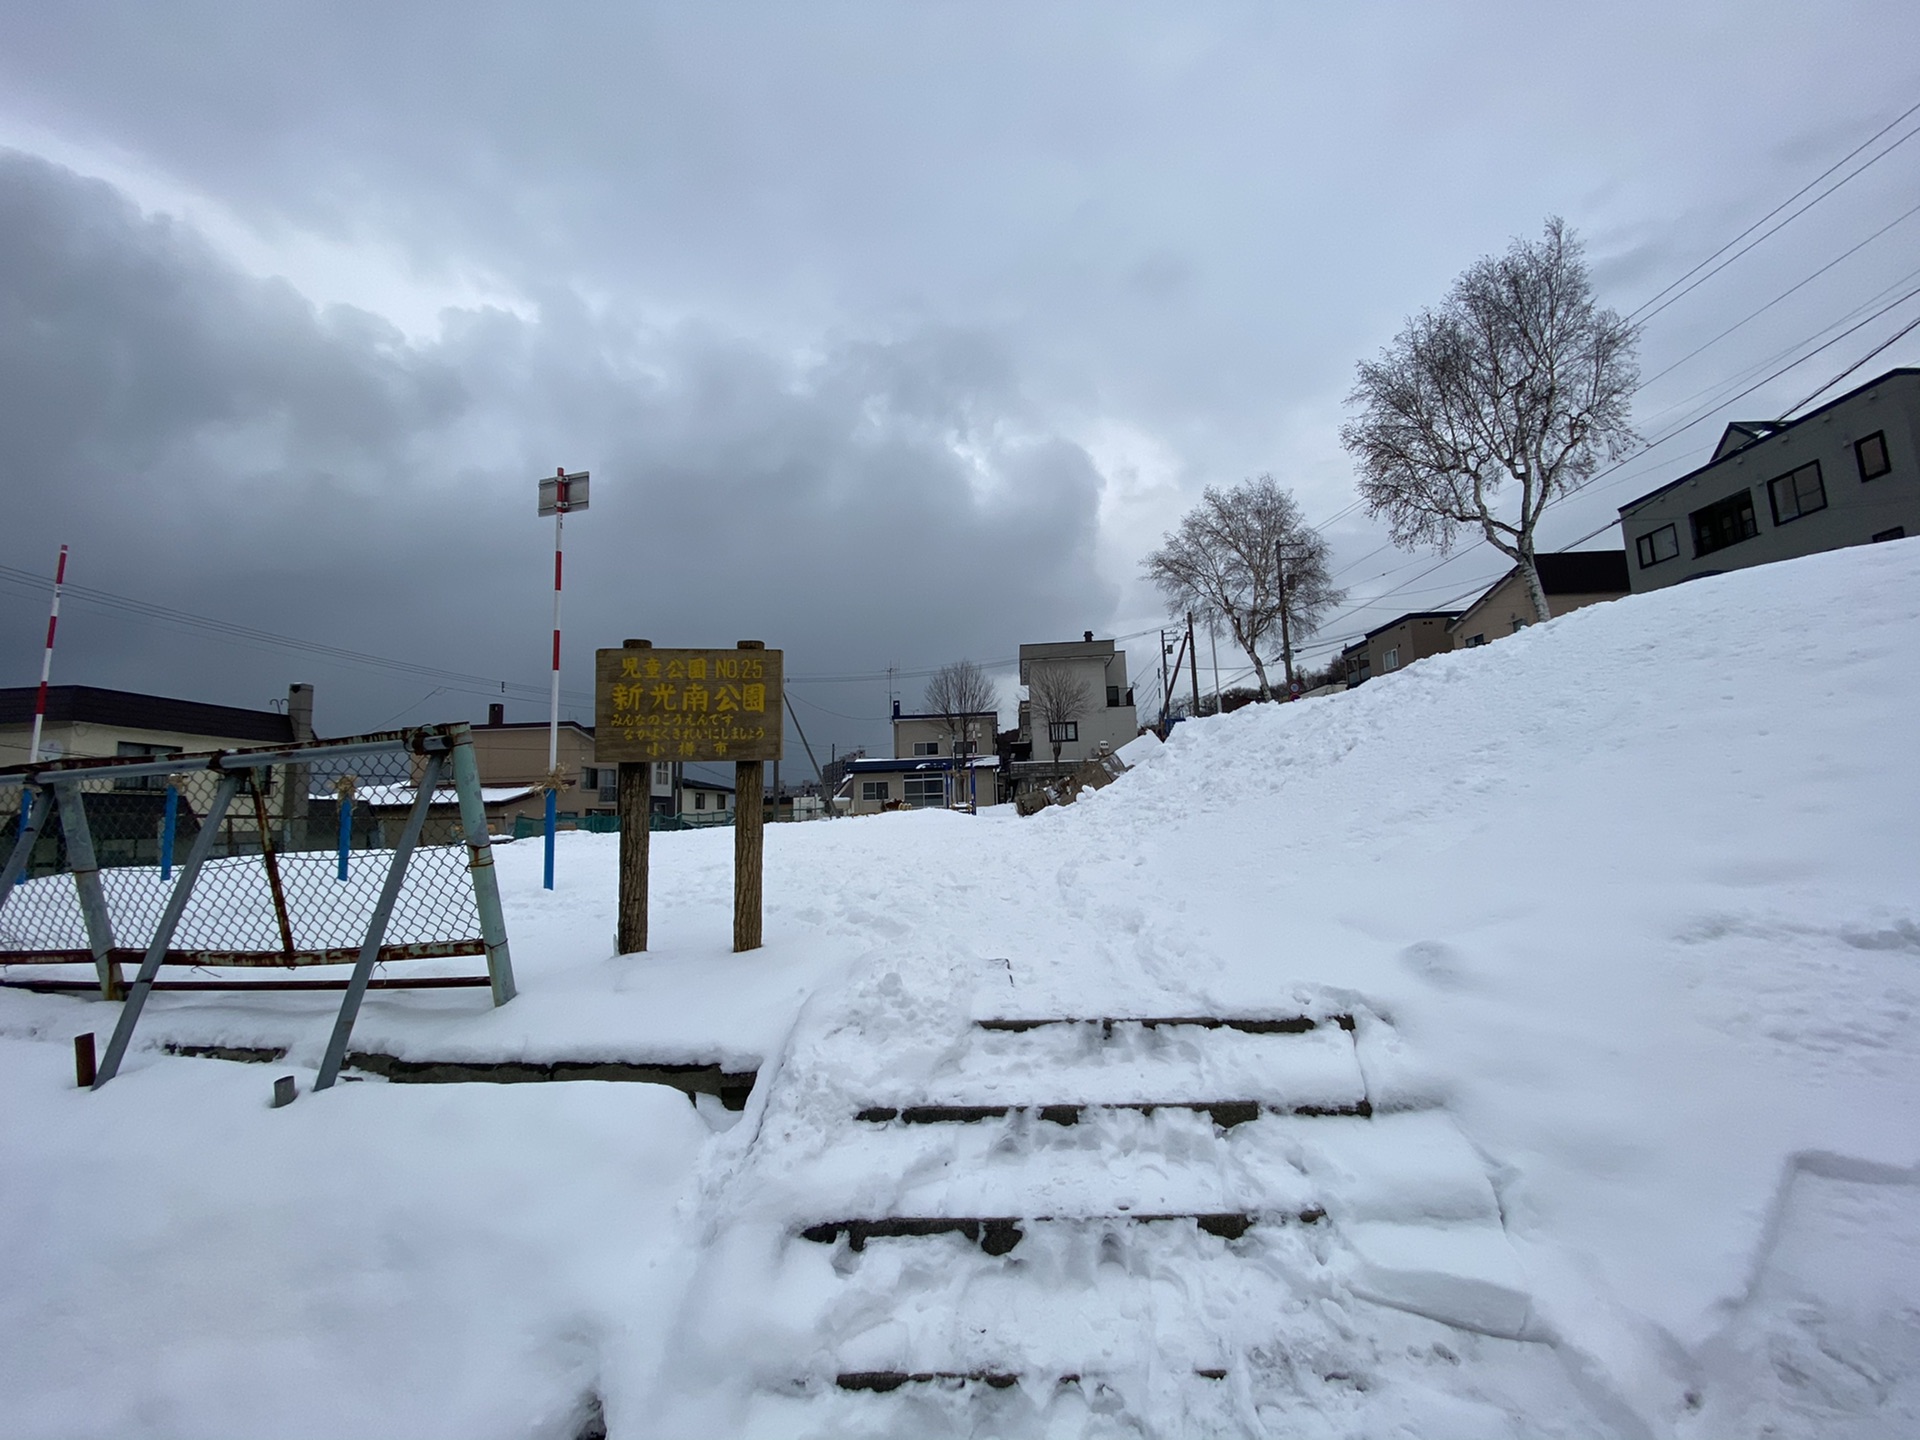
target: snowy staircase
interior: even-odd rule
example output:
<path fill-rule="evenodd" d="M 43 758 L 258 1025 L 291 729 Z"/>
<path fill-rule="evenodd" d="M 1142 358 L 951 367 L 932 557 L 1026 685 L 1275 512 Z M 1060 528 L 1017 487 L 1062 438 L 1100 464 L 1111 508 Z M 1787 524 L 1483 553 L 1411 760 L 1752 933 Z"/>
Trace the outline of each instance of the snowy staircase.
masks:
<path fill-rule="evenodd" d="M 1063 1407 L 1081 1415 L 1064 1433 L 1100 1433 L 1132 1413 L 1182 1414 L 1202 1433 L 1241 1433 L 1273 1375 L 1275 1335 L 1297 1330 L 1315 1385 L 1345 1387 L 1364 1368 L 1342 1359 L 1315 1304 L 1339 1283 L 1374 1300 L 1489 1334 L 1519 1334 L 1529 1306 L 1482 1165 L 1441 1111 L 1387 1109 L 1371 1097 L 1355 1040 L 1376 1019 L 1333 1010 L 1280 1016 L 982 1019 L 915 1078 L 915 1095 L 855 1093 L 840 1131 L 781 1171 L 781 1185 L 802 1213 L 788 1213 L 785 1310 L 803 1309 L 786 1362 L 762 1356 L 766 1400 L 808 1403 L 828 1433 L 1054 1434 Z M 910 1407 L 897 1415 L 840 1408 L 880 1403 Z"/>

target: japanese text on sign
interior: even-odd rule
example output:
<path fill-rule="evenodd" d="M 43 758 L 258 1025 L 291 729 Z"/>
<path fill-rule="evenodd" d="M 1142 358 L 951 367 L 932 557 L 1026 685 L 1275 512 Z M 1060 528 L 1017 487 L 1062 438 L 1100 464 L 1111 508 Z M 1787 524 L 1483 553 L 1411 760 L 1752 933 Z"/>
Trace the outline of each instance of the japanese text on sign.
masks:
<path fill-rule="evenodd" d="M 600 763 L 655 761 L 723 762 L 780 759 L 782 751 L 782 652 L 775 650 L 682 650 L 623 648 L 596 652 L 596 713 L 595 758 Z"/>

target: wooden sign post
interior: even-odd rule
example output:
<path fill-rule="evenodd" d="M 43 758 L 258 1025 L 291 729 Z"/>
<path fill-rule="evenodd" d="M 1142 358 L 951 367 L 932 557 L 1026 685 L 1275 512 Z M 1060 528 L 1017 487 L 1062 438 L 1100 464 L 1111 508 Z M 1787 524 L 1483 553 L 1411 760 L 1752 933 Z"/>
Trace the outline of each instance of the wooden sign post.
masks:
<path fill-rule="evenodd" d="M 646 640 L 628 640 L 621 648 L 596 651 L 595 761 L 618 765 L 618 806 L 621 828 L 618 945 L 621 954 L 646 949 L 651 767 L 660 762 L 736 764 L 734 951 L 757 949 L 762 943 L 764 761 L 781 759 L 783 734 L 783 651 L 766 649 L 761 641 L 743 641 L 733 650 L 657 650 Z"/>

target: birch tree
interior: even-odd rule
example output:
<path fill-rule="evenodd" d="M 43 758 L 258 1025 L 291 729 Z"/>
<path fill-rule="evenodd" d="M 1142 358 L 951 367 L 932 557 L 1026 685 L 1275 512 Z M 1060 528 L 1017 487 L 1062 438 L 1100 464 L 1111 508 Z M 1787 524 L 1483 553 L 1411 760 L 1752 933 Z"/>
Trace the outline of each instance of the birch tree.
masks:
<path fill-rule="evenodd" d="M 1045 725 L 1055 765 L 1059 763 L 1063 743 L 1062 732 L 1064 727 L 1075 723 L 1086 714 L 1092 704 L 1092 693 L 1086 681 L 1069 666 L 1057 663 L 1037 662 L 1031 666 L 1028 683 L 1030 724 Z"/>
<path fill-rule="evenodd" d="M 1291 645 L 1311 635 L 1328 612 L 1345 598 L 1332 584 L 1326 540 L 1307 525 L 1291 493 L 1265 474 L 1225 491 L 1209 486 L 1199 503 L 1145 562 L 1146 572 L 1167 599 L 1171 613 L 1182 619 L 1189 612 L 1224 629 L 1253 664 L 1261 701 L 1272 697 L 1261 646 L 1278 630 L 1284 634 L 1283 657 L 1291 684 Z"/>
<path fill-rule="evenodd" d="M 978 728 L 984 712 L 994 711 L 997 706 L 997 690 L 980 666 L 970 660 L 963 659 L 941 667 L 930 680 L 925 693 L 924 702 L 927 713 L 939 717 L 950 738 L 950 755 L 960 758 L 969 739 L 969 727 Z"/>
<path fill-rule="evenodd" d="M 1348 402 L 1359 414 L 1342 428 L 1341 440 L 1358 464 L 1360 493 L 1371 515 L 1386 518 L 1395 544 L 1450 551 L 1461 530 L 1475 531 L 1520 568 L 1539 620 L 1552 616 L 1535 565 L 1536 528 L 1546 505 L 1590 480 L 1601 458 L 1622 459 L 1638 441 L 1629 424 L 1629 402 L 1637 383 L 1636 330 L 1616 312 L 1596 305 L 1580 244 L 1558 217 L 1548 219 L 1539 242 L 1515 241 L 1503 256 L 1482 258 L 1460 277 L 1438 309 L 1420 311 L 1374 362 L 1363 362 Z"/>

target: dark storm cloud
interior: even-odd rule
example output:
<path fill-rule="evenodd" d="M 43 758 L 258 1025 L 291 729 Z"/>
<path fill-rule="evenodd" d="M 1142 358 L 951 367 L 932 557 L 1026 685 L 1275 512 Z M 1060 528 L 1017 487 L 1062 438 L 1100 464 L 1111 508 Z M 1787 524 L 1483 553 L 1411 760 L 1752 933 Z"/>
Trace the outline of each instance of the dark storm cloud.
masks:
<path fill-rule="evenodd" d="M 109 187 L 22 155 L 0 156 L 0 412 L 27 485 L 12 496 L 16 564 L 71 539 L 76 581 L 302 636 L 518 681 L 541 680 L 549 531 L 532 515 L 534 479 L 558 463 L 595 472 L 594 506 L 569 527 L 568 686 L 585 686 L 587 649 L 632 635 L 719 645 L 750 636 L 788 645 L 796 673 L 1010 654 L 1022 638 L 1096 625 L 1114 598 L 1093 564 L 1099 477 L 1083 450 L 1049 433 L 1023 397 L 1012 361 L 990 334 L 936 326 L 797 358 L 692 322 L 660 330 L 559 297 L 534 321 L 496 310 L 450 316 L 442 339 L 418 346 L 364 311 L 314 308 L 284 284 L 241 275 L 181 225 L 143 216 Z M 240 664 L 222 643 L 88 619 L 82 608 L 64 630 L 60 675 L 261 704 L 305 663 Z M 365 725 L 406 685 L 350 672 L 322 678 L 323 718 Z M 36 606 L 9 593 L 9 653 L 28 654 Z M 472 714 L 479 697 L 447 696 L 440 710 Z"/>

